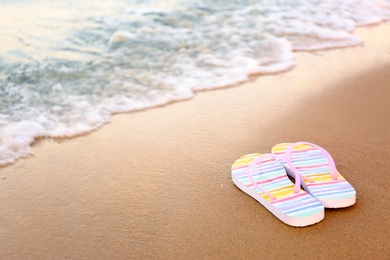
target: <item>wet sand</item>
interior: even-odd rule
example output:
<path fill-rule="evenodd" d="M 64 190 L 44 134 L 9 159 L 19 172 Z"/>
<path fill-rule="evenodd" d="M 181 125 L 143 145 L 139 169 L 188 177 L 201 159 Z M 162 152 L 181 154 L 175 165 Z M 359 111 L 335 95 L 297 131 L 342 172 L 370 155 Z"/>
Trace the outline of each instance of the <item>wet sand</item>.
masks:
<path fill-rule="evenodd" d="M 116 115 L 110 124 L 90 134 L 66 140 L 40 140 L 33 147 L 34 156 L 19 160 L 14 164 L 0 169 L 0 259 L 274 259 L 293 258 L 310 259 L 388 259 L 390 252 L 389 166 L 390 148 L 390 24 L 358 29 L 356 33 L 365 39 L 365 46 L 312 53 L 297 53 L 297 67 L 286 73 L 261 77 L 237 87 L 199 93 L 191 100 L 141 112 Z M 266 153 L 277 143 L 305 140 L 320 145 L 331 153 L 340 172 L 357 189 L 357 203 L 348 209 L 326 210 L 324 220 L 313 226 L 302 228 L 293 228 L 282 223 L 258 203 L 235 187 L 230 176 L 230 165 L 242 155 L 255 152 Z"/>

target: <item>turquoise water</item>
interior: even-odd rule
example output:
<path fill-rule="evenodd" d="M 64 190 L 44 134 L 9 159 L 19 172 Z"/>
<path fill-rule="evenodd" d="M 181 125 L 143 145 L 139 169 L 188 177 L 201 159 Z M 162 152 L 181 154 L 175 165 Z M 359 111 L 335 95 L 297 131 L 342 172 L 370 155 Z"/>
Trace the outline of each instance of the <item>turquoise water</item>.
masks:
<path fill-rule="evenodd" d="M 295 65 L 293 51 L 312 51 L 321 49 L 359 45 L 362 40 L 350 34 L 358 26 L 379 23 L 390 19 L 390 1 L 365 1 L 361 0 L 329 1 L 277 0 L 154 1 L 119 0 L 63 1 L 38 0 L 33 2 L 20 0 L 10 1 L 0 1 L 0 33 L 2 37 L 0 51 L 0 165 L 11 163 L 18 158 L 30 154 L 30 144 L 38 137 L 68 137 L 93 130 L 108 122 L 113 113 L 140 110 L 175 101 L 192 98 L 195 91 L 222 87 L 247 81 L 250 75 L 271 73 L 287 70 Z"/>

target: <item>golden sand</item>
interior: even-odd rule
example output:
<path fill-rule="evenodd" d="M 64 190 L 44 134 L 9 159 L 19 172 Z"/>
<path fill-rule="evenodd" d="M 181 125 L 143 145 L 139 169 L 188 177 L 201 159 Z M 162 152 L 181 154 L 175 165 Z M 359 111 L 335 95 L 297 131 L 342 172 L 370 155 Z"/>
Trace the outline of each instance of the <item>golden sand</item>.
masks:
<path fill-rule="evenodd" d="M 33 146 L 34 156 L 19 160 L 14 164 L 0 169 L 0 259 L 266 259 L 293 257 L 303 259 L 387 259 L 390 254 L 389 160 L 390 154 L 390 24 L 358 29 L 356 33 L 365 39 L 365 46 L 312 53 L 297 53 L 297 68 L 286 73 L 261 77 L 246 84 L 222 90 L 198 93 L 194 99 L 150 110 L 114 116 L 112 123 L 90 134 L 63 141 L 41 140 Z M 254 200 L 235 187 L 230 177 L 230 166 L 240 156 L 254 152 L 267 153 L 275 143 L 303 140 L 321 145 L 331 153 L 340 172 L 357 190 L 357 203 L 353 207 L 335 210 L 326 210 L 325 219 L 318 224 L 304 228 L 295 228 L 285 225 Z"/>

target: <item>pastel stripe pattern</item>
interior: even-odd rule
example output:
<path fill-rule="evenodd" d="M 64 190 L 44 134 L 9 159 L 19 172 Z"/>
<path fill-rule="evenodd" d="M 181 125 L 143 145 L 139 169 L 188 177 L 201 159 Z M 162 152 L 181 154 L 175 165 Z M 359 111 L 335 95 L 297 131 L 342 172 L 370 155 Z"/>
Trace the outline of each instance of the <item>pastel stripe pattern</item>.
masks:
<path fill-rule="evenodd" d="M 334 208 L 344 207 L 353 205 L 356 200 L 356 191 L 346 179 L 334 168 L 336 178 L 332 178 L 330 163 L 322 150 L 309 143 L 303 143 L 301 142 L 293 145 L 289 158 L 288 158 L 302 179 L 302 187 L 308 192 L 319 200 L 324 203 L 325 207 Z M 272 152 L 280 158 L 284 166 L 288 167 L 286 161 L 285 152 L 287 148 L 292 143 L 282 143 L 272 147 Z M 292 177 L 296 176 L 296 172 L 290 173 L 288 169 L 287 171 Z"/>
<path fill-rule="evenodd" d="M 323 218 L 324 205 L 319 201 L 302 189 L 297 194 L 294 190 L 294 185 L 288 177 L 282 164 L 273 157 L 264 157 L 261 161 L 261 165 L 256 165 L 252 168 L 251 179 L 248 174 L 248 166 L 254 158 L 260 156 L 261 154 L 254 153 L 246 155 L 235 161 L 232 167 L 232 177 L 235 184 L 245 192 L 249 188 L 252 192 L 246 192 L 254 198 L 257 195 L 269 204 L 267 205 L 263 205 L 275 215 L 284 215 L 289 218 L 306 218 L 315 215 L 322 215 L 317 222 Z M 267 194 L 267 193 L 273 197 L 271 199 Z"/>

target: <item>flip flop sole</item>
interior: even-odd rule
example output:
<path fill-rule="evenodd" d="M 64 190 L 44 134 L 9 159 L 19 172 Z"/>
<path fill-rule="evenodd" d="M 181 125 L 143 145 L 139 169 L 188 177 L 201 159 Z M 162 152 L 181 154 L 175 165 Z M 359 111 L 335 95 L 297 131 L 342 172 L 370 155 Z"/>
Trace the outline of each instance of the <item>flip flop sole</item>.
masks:
<path fill-rule="evenodd" d="M 331 175 L 331 169 L 329 160 L 319 148 L 314 147 L 309 143 L 303 145 L 301 141 L 299 144 L 293 147 L 289 160 L 296 169 L 294 171 L 288 167 L 285 156 L 286 148 L 293 143 L 282 143 L 275 145 L 272 149 L 272 153 L 280 157 L 282 161 L 284 161 L 283 165 L 286 169 L 287 174 L 293 178 L 296 176 L 296 171 L 299 171 L 300 175 L 309 179 L 303 178 L 302 185 L 303 189 L 322 202 L 326 208 L 342 208 L 351 206 L 356 203 L 356 191 L 352 186 L 335 168 L 337 176 L 337 180 L 333 179 Z"/>
<path fill-rule="evenodd" d="M 232 181 L 238 188 L 253 198 L 265 207 L 275 216 L 288 225 L 298 227 L 302 227 L 315 224 L 321 221 L 324 217 L 324 205 L 302 189 L 298 194 L 294 193 L 294 185 L 288 177 L 283 167 L 279 162 L 270 160 L 263 165 L 264 170 L 259 167 L 253 168 L 253 178 L 257 182 L 252 184 L 247 174 L 248 167 L 252 160 L 261 154 L 248 154 L 235 161 L 232 167 Z M 271 200 L 270 196 L 274 197 Z M 257 187 L 261 189 L 260 191 Z"/>

